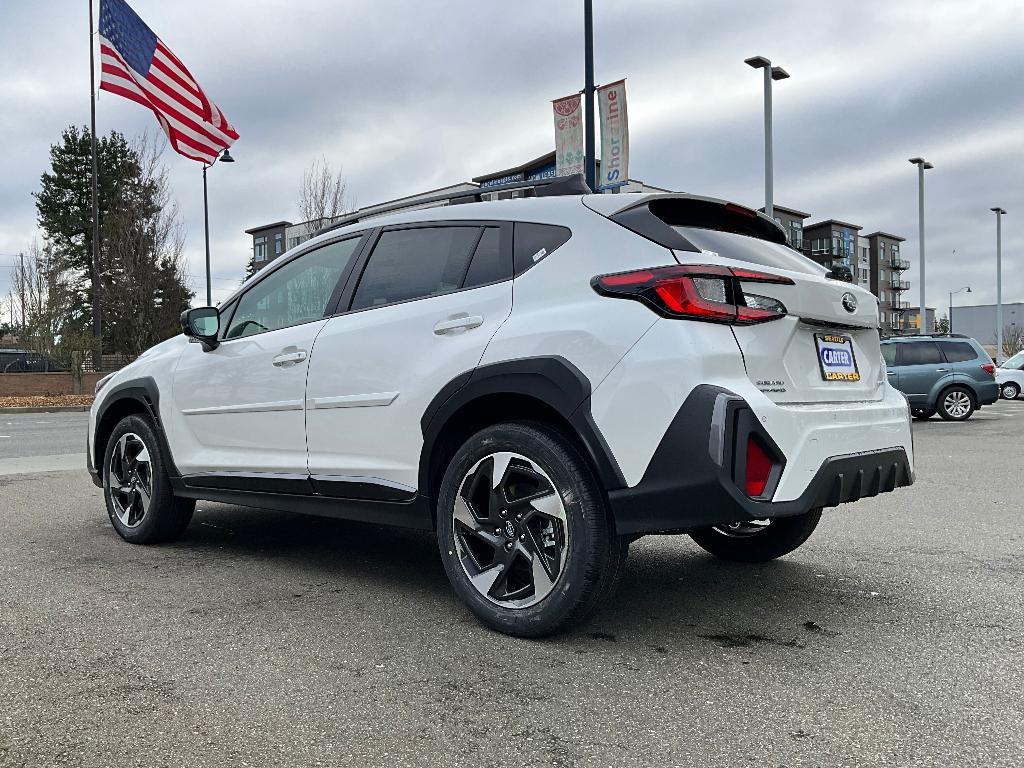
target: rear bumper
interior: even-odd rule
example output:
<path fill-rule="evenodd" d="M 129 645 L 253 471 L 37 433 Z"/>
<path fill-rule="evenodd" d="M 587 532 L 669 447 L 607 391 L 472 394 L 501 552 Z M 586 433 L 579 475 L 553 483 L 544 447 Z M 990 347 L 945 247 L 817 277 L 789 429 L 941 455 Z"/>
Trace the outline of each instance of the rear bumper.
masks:
<path fill-rule="evenodd" d="M 1001 386 L 997 381 L 993 380 L 992 382 L 975 383 L 975 387 L 977 392 L 979 406 L 989 405 L 997 402 L 999 398 Z"/>
<path fill-rule="evenodd" d="M 775 501 L 751 499 L 743 490 L 742 476 L 745 446 L 751 433 L 775 449 L 782 465 L 774 475 L 767 497 L 781 499 L 780 488 L 793 461 L 782 453 L 745 400 L 725 388 L 702 384 L 689 395 L 665 434 L 640 483 L 633 487 L 608 491 L 617 532 L 625 535 L 687 530 L 745 520 L 799 515 L 820 507 L 829 507 L 909 486 L 914 482 L 912 464 L 905 447 L 900 445 L 833 455 L 822 459 L 796 498 Z"/>

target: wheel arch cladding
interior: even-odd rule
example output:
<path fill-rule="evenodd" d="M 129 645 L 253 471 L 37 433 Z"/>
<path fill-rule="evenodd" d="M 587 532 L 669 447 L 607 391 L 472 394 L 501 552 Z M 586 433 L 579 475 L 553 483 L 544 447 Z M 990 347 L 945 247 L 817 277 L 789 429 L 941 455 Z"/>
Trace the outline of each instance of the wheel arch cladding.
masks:
<path fill-rule="evenodd" d="M 93 450 L 99 472 L 102 472 L 102 461 L 110 435 L 122 419 L 133 414 L 147 416 L 153 426 L 169 476 L 176 477 L 178 473 L 174 465 L 159 414 L 159 391 L 155 382 L 150 376 L 118 383 L 105 398 L 97 414 Z"/>
<path fill-rule="evenodd" d="M 590 382 L 573 364 L 561 357 L 552 356 L 511 360 L 490 364 L 460 375 L 439 391 L 425 411 L 420 423 L 424 440 L 419 467 L 419 486 L 422 493 L 435 501 L 445 467 L 464 440 L 481 429 L 499 422 L 521 420 L 539 421 L 555 426 L 569 437 L 587 460 L 605 490 L 625 487 L 625 478 L 590 413 L 589 400 L 591 392 Z"/>

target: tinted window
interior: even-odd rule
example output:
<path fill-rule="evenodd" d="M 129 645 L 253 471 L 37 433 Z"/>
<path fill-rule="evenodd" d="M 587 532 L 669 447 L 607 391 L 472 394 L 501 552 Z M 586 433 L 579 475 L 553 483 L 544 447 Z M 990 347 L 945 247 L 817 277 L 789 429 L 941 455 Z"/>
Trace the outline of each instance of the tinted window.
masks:
<path fill-rule="evenodd" d="M 342 273 L 360 241 L 358 237 L 327 245 L 308 252 L 277 269 L 246 292 L 239 300 L 225 337 L 231 339 L 320 319 L 324 316 L 330 298 Z"/>
<path fill-rule="evenodd" d="M 954 363 L 974 360 L 978 358 L 978 354 L 970 344 L 966 342 L 946 341 L 939 341 L 937 344 L 944 354 L 947 362 Z"/>
<path fill-rule="evenodd" d="M 941 364 L 944 360 L 935 342 L 909 342 L 899 344 L 899 365 L 904 366 L 930 364 Z"/>
<path fill-rule="evenodd" d="M 559 226 L 525 223 L 515 223 L 514 228 L 514 272 L 517 276 L 568 241 L 572 234 L 570 230 Z"/>
<path fill-rule="evenodd" d="M 511 265 L 505 262 L 500 248 L 501 242 L 501 230 L 496 227 L 488 227 L 484 231 L 471 262 L 463 287 L 470 288 L 511 278 Z"/>
<path fill-rule="evenodd" d="M 762 266 L 771 267 L 820 275 L 823 271 L 812 261 L 788 246 L 734 233 L 690 227 L 673 227 L 678 232 L 696 247 L 717 253 L 723 257 L 736 259 Z"/>
<path fill-rule="evenodd" d="M 881 352 L 887 367 L 892 367 L 895 365 L 896 353 L 896 345 L 892 344 L 883 344 L 881 347 Z"/>
<path fill-rule="evenodd" d="M 384 231 L 375 247 L 361 278 L 352 303 L 353 310 L 410 300 L 451 292 L 459 288 L 464 277 L 471 250 L 479 233 L 477 227 L 430 227 L 426 228 Z"/>

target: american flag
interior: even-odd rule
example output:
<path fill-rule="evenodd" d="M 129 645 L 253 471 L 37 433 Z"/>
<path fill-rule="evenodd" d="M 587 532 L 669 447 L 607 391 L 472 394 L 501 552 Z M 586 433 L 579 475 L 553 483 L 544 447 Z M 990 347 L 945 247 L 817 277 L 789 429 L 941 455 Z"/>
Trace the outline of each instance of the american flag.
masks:
<path fill-rule="evenodd" d="M 127 4 L 124 0 L 101 0 L 99 26 L 101 61 L 101 88 L 137 102 L 152 110 L 175 150 L 186 157 L 210 164 L 238 138 L 238 134 L 215 104 L 209 99 L 185 66 Z"/>

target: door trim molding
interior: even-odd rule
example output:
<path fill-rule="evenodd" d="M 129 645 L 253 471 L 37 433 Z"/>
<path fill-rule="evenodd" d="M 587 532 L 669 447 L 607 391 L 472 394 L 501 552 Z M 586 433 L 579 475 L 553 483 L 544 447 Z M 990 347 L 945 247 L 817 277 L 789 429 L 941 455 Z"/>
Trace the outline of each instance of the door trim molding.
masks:
<path fill-rule="evenodd" d="M 204 415 L 267 412 L 280 411 L 303 410 L 303 400 L 286 400 L 258 403 L 238 404 L 182 409 L 181 413 L 185 415 Z"/>
<path fill-rule="evenodd" d="M 399 396 L 399 392 L 379 392 L 371 393 L 311 398 L 306 399 L 307 408 L 312 409 L 388 406 Z"/>

